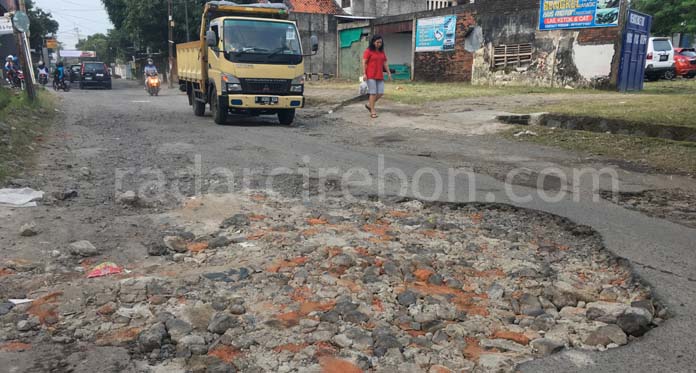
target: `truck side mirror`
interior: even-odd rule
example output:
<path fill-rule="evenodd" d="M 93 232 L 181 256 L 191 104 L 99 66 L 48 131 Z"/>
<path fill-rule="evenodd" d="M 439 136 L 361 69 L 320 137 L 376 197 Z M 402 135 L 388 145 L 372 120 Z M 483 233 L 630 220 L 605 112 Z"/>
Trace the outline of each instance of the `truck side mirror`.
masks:
<path fill-rule="evenodd" d="M 319 44 L 318 39 L 316 35 L 312 35 L 310 39 L 312 53 L 317 53 L 319 49 Z"/>
<path fill-rule="evenodd" d="M 210 30 L 209 29 L 206 33 L 206 42 L 209 47 L 213 47 L 217 46 L 217 37 L 214 31 Z"/>

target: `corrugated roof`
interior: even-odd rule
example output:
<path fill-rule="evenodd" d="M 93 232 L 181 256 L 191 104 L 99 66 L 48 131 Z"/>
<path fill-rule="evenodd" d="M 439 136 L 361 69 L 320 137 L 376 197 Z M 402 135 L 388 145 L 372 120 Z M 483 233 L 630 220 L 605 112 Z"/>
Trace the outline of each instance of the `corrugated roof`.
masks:
<path fill-rule="evenodd" d="M 335 0 L 289 0 L 292 6 L 292 11 L 296 12 L 305 13 L 333 14 L 342 14 L 344 13 L 341 7 L 337 4 Z"/>

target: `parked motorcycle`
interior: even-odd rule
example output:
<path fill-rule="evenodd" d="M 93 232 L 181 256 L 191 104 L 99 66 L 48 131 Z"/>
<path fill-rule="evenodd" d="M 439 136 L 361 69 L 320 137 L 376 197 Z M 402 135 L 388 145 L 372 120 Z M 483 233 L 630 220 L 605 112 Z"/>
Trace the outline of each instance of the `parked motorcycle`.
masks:
<path fill-rule="evenodd" d="M 158 96 L 158 94 L 160 90 L 161 83 L 157 73 L 153 74 L 149 74 L 146 79 L 146 84 L 147 90 L 150 96 Z"/>
<path fill-rule="evenodd" d="M 14 89 L 18 88 L 22 90 L 26 89 L 25 88 L 25 82 L 24 73 L 20 70 L 16 70 L 12 75 L 11 77 L 6 78 L 6 80 L 10 86 L 10 87 Z"/>
<path fill-rule="evenodd" d="M 55 91 L 63 90 L 64 92 L 68 92 L 70 89 L 70 84 L 66 79 L 62 79 L 62 80 L 54 78 L 53 83 L 53 87 Z"/>

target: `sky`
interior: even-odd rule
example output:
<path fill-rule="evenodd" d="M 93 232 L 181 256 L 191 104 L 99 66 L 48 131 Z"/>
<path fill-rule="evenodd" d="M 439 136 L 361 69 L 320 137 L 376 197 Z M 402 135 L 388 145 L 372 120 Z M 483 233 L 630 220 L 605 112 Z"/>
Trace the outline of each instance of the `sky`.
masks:
<path fill-rule="evenodd" d="M 107 13 L 100 0 L 34 0 L 35 6 L 43 9 L 51 13 L 53 17 L 59 24 L 58 41 L 63 43 L 65 49 L 72 50 L 79 39 L 78 38 L 84 39 L 89 35 L 97 33 L 106 33 L 108 29 L 114 28 L 109 20 Z"/>

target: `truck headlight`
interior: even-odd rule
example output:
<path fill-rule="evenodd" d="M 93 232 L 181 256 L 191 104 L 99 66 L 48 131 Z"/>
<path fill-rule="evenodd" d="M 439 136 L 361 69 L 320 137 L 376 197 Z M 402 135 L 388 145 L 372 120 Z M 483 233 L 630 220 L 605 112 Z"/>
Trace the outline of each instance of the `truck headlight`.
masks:
<path fill-rule="evenodd" d="M 299 76 L 292 80 L 291 85 L 290 92 L 294 93 L 298 93 L 302 94 L 304 90 L 305 77 L 304 74 L 300 76 Z"/>
<path fill-rule="evenodd" d="M 225 88 L 227 92 L 241 92 L 242 88 L 241 83 L 239 79 L 231 75 L 227 74 L 222 74 L 222 83 Z"/>

